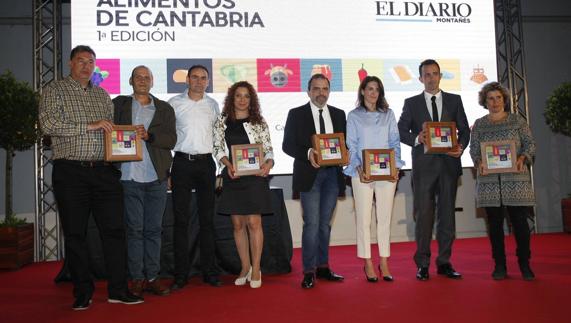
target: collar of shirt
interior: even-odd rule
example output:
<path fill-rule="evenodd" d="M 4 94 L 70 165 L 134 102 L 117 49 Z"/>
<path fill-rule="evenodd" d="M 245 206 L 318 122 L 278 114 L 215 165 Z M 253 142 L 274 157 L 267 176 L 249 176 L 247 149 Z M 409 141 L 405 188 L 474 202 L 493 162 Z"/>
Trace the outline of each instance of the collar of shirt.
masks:
<path fill-rule="evenodd" d="M 331 116 L 330 116 L 328 108 L 326 104 L 322 109 L 323 109 L 322 115 L 325 123 L 325 127 L 326 133 L 334 133 L 334 131 Z M 322 108 L 317 107 L 314 103 L 310 101 L 310 104 L 313 117 L 314 121 L 315 129 L 316 133 L 318 134 L 320 130 L 319 117 L 319 110 Z"/>
<path fill-rule="evenodd" d="M 94 86 L 93 85 L 91 80 L 88 81 L 87 87 L 84 88 L 80 82 L 76 80 L 70 75 L 67 77 L 67 81 L 68 81 L 73 84 L 79 88 L 83 89 L 84 90 L 90 89 Z"/>
<path fill-rule="evenodd" d="M 432 115 L 432 99 L 431 101 L 432 95 L 436 97 L 435 103 L 436 102 L 438 112 L 439 116 L 438 120 L 441 121 L 442 113 L 442 92 L 440 89 L 436 94 L 432 94 L 425 91 L 424 92 L 423 91 L 427 109 L 432 119 L 434 119 Z"/>
<path fill-rule="evenodd" d="M 136 102 L 139 106 L 144 107 L 146 107 L 155 108 L 154 101 L 153 97 L 149 94 L 150 103 L 144 105 L 139 102 L 136 98 L 135 94 L 133 92 L 132 96 L 133 102 Z"/>

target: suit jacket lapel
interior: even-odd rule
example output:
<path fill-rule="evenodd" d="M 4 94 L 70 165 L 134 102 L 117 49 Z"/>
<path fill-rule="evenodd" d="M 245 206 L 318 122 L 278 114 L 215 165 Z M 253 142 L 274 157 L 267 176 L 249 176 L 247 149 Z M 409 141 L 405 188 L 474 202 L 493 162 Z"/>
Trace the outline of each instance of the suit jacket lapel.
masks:
<path fill-rule="evenodd" d="M 315 123 L 313 117 L 312 110 L 311 112 L 311 107 L 309 103 L 307 103 L 305 107 L 303 109 L 305 115 L 303 116 L 302 120 L 307 120 L 305 121 L 311 123 L 303 128 L 307 127 L 308 129 L 312 129 L 313 131 L 310 135 L 316 134 L 317 132 L 317 130 L 315 128 Z"/>
<path fill-rule="evenodd" d="M 442 91 L 441 96 L 442 94 L 442 111 L 440 121 L 450 121 L 449 113 L 448 108 L 448 102 L 447 98 L 448 98 L 446 93 Z"/>
<path fill-rule="evenodd" d="M 427 121 L 432 121 L 432 119 L 428 110 L 429 108 L 427 105 L 424 95 L 423 91 L 417 98 L 418 102 L 418 106 L 422 108 L 418 111 L 421 118 L 420 122 L 421 124 Z"/>

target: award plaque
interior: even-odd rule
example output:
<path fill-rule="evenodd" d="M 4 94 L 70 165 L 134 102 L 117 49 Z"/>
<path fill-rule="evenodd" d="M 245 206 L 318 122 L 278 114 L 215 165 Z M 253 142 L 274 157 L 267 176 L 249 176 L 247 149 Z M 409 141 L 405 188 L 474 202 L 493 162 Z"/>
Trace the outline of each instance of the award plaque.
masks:
<path fill-rule="evenodd" d="M 246 144 L 242 145 L 231 145 L 232 162 L 235 172 L 235 176 L 256 175 L 262 173 L 261 166 L 264 161 L 263 147 L 262 144 Z"/>
<path fill-rule="evenodd" d="M 481 150 L 481 156 L 484 170 L 489 174 L 500 173 L 506 173 L 517 172 L 517 153 L 514 140 L 506 140 L 502 141 L 483 142 L 480 144 Z"/>
<path fill-rule="evenodd" d="M 312 136 L 313 145 L 313 149 L 317 151 L 317 163 L 321 166 L 344 165 L 348 164 L 348 154 L 343 133 L 335 133 L 331 134 L 316 134 Z"/>
<path fill-rule="evenodd" d="M 369 180 L 377 181 L 382 180 L 393 180 L 396 174 L 395 154 L 393 149 L 364 149 L 362 152 L 362 167 L 363 173 L 369 177 Z"/>
<path fill-rule="evenodd" d="M 423 125 L 423 129 L 426 133 L 426 141 L 424 145 L 424 152 L 427 154 L 443 154 L 452 151 L 457 145 L 457 131 L 455 122 L 425 122 Z"/>
<path fill-rule="evenodd" d="M 114 125 L 112 132 L 105 132 L 105 161 L 115 162 L 118 161 L 142 161 L 142 147 L 141 138 L 137 135 L 136 126 L 134 125 Z"/>

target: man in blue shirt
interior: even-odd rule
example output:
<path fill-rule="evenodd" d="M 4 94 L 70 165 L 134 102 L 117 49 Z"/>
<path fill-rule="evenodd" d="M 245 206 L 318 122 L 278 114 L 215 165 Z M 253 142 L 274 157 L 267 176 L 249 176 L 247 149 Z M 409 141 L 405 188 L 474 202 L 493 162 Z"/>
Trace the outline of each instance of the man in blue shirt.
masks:
<path fill-rule="evenodd" d="M 176 127 L 174 110 L 169 104 L 151 95 L 150 90 L 153 85 L 153 76 L 149 68 L 141 65 L 134 68 L 129 82 L 133 89 L 133 94 L 129 96 L 119 96 L 113 99 L 115 124 L 130 125 L 137 125 L 137 133 L 144 142 L 143 149 L 143 157 L 141 161 L 127 162 L 121 164 L 121 182 L 124 190 L 125 218 L 127 231 L 128 267 L 129 275 L 132 280 L 131 292 L 140 297 L 144 290 L 151 292 L 156 295 L 168 295 L 171 291 L 166 287 L 162 286 L 159 279 L 162 224 L 162 218 L 165 210 L 167 187 L 167 181 L 172 160 L 171 150 L 176 142 Z"/>

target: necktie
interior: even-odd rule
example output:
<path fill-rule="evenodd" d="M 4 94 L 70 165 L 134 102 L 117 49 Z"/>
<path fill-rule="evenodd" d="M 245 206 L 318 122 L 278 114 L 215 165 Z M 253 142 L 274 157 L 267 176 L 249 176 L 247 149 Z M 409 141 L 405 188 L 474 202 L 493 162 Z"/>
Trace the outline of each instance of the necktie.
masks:
<path fill-rule="evenodd" d="M 320 130 L 320 134 L 324 134 L 326 133 L 325 126 L 325 122 L 322 113 L 323 113 L 323 109 L 319 109 L 319 120 Z"/>
<path fill-rule="evenodd" d="M 439 120 L 438 115 L 438 111 L 436 103 L 436 96 L 432 96 L 431 98 L 432 112 L 432 118 L 434 122 L 438 122 Z"/>

